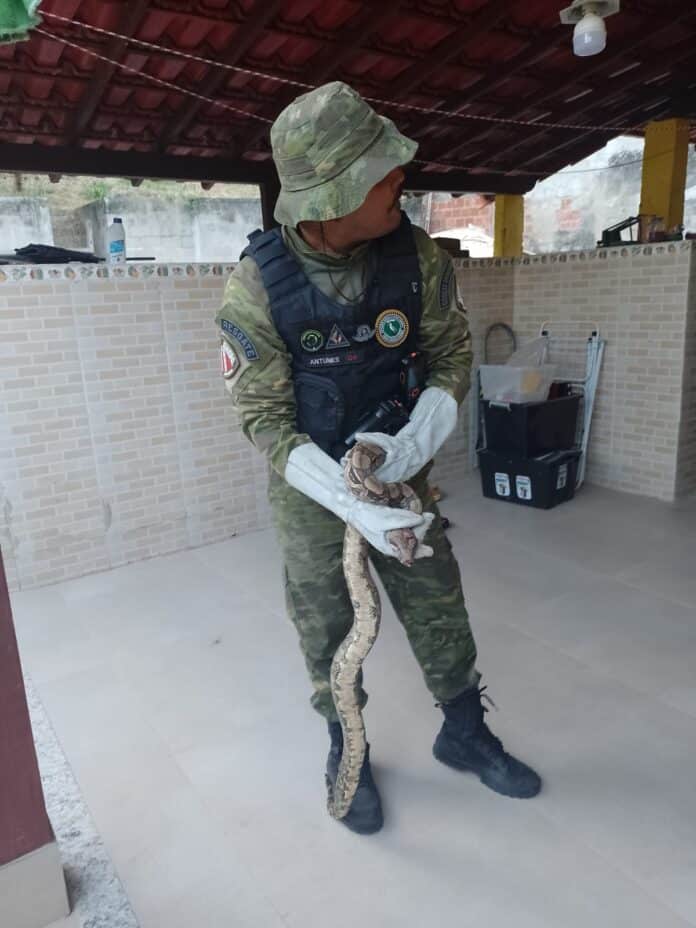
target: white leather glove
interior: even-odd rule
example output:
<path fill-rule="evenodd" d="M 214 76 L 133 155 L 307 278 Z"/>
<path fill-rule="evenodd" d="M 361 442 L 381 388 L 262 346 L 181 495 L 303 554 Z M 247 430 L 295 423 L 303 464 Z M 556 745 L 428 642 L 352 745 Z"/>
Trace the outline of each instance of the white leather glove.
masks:
<path fill-rule="evenodd" d="M 433 556 L 433 549 L 421 543 L 434 518 L 432 513 L 418 514 L 405 509 L 391 508 L 361 501 L 346 488 L 342 467 L 314 443 L 306 443 L 293 449 L 289 456 L 284 476 L 289 484 L 335 514 L 345 522 L 354 526 L 372 546 L 386 555 L 397 557 L 397 552 L 387 539 L 386 533 L 396 529 L 411 528 L 419 542 L 415 556 L 417 558 Z"/>
<path fill-rule="evenodd" d="M 356 440 L 378 446 L 386 452 L 385 461 L 374 474 L 383 482 L 398 482 L 410 479 L 428 463 L 453 431 L 457 422 L 458 405 L 455 399 L 447 392 L 437 387 L 428 387 L 423 392 L 415 406 L 408 423 L 393 437 L 384 433 L 357 433 Z"/>

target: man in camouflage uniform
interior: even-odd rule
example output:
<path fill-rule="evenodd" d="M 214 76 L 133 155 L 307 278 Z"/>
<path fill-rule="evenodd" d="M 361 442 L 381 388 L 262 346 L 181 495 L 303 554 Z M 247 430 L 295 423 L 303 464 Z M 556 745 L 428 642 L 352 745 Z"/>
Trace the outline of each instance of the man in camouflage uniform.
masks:
<path fill-rule="evenodd" d="M 459 571 L 427 481 L 433 455 L 456 426 L 458 407 L 468 390 L 472 355 L 467 319 L 459 302 L 451 260 L 421 229 L 412 226 L 399 207 L 405 166 L 418 148 L 344 83 L 334 82 L 298 98 L 282 112 L 271 129 L 272 151 L 282 186 L 274 214 L 282 229 L 256 234 L 230 279 L 217 318 L 221 336 L 222 371 L 246 435 L 270 459 L 270 499 L 283 551 L 287 608 L 297 630 L 313 687 L 312 706 L 328 720 L 331 744 L 326 776 L 334 784 L 343 742 L 329 684 L 332 656 L 352 625 L 353 611 L 341 569 L 344 522 L 354 525 L 372 545 L 371 559 L 405 629 L 430 691 L 446 716 L 433 750 L 438 759 L 458 769 L 474 771 L 487 786 L 508 796 L 531 797 L 540 790 L 539 776 L 509 755 L 485 725 L 474 643 L 463 598 Z M 360 437 L 384 448 L 387 458 L 376 474 L 385 481 L 408 480 L 424 504 L 423 515 L 357 501 L 345 488 L 339 461 L 355 429 Z M 367 414 L 398 391 L 400 362 L 411 352 L 421 352 L 426 362 L 426 384 L 408 423 L 395 434 L 358 431 Z M 371 833 L 382 827 L 381 805 L 367 755 L 354 801 L 343 823 L 356 832 Z M 409 526 L 418 538 L 417 561 L 411 569 L 400 565 L 385 533 Z"/>

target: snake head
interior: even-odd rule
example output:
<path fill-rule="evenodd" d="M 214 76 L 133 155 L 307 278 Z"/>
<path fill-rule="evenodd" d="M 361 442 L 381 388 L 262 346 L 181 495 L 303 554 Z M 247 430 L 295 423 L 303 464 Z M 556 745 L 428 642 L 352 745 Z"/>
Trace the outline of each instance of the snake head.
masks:
<path fill-rule="evenodd" d="M 377 470 L 384 462 L 386 458 L 386 452 L 378 446 L 365 443 L 356 443 L 348 452 L 346 456 L 346 466 L 350 465 L 356 469 L 359 473 L 370 474 Z"/>
<path fill-rule="evenodd" d="M 387 536 L 392 546 L 397 553 L 398 560 L 405 566 L 413 566 L 418 545 L 418 541 L 414 532 L 409 529 L 402 529 L 389 532 Z"/>

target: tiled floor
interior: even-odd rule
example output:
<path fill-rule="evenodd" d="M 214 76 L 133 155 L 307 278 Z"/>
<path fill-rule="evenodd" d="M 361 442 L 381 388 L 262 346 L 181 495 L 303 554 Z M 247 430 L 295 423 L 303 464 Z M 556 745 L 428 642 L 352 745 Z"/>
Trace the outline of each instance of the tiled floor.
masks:
<path fill-rule="evenodd" d="M 278 553 L 271 532 L 258 533 L 12 597 L 22 654 L 143 928 L 354 928 L 426 928 L 448 924 L 481 928 L 642 928 L 696 926 L 696 504 L 673 508 L 588 487 L 573 502 L 546 513 L 483 500 L 473 477 L 463 482 L 441 505 L 455 524 L 450 534 L 462 566 L 485 682 L 500 709 L 489 720 L 508 748 L 536 765 L 545 778 L 545 791 L 532 802 L 507 800 L 433 761 L 429 750 L 440 719 L 390 608 L 366 671 L 371 700 L 365 714 L 388 824 L 379 836 L 359 839 L 329 819 L 324 810 L 323 766 L 327 746 L 326 731 L 307 705 L 308 687 L 293 628 L 284 616 Z"/>

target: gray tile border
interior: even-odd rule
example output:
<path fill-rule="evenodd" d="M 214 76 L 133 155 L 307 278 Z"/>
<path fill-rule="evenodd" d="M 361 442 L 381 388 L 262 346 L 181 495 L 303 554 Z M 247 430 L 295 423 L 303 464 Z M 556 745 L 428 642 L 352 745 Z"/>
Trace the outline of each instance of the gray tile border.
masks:
<path fill-rule="evenodd" d="M 138 928 L 138 923 L 120 880 L 92 819 L 72 770 L 65 756 L 38 694 L 30 679 L 26 678 L 25 683 L 47 810 L 53 827 L 63 862 L 71 907 L 82 928 Z"/>

